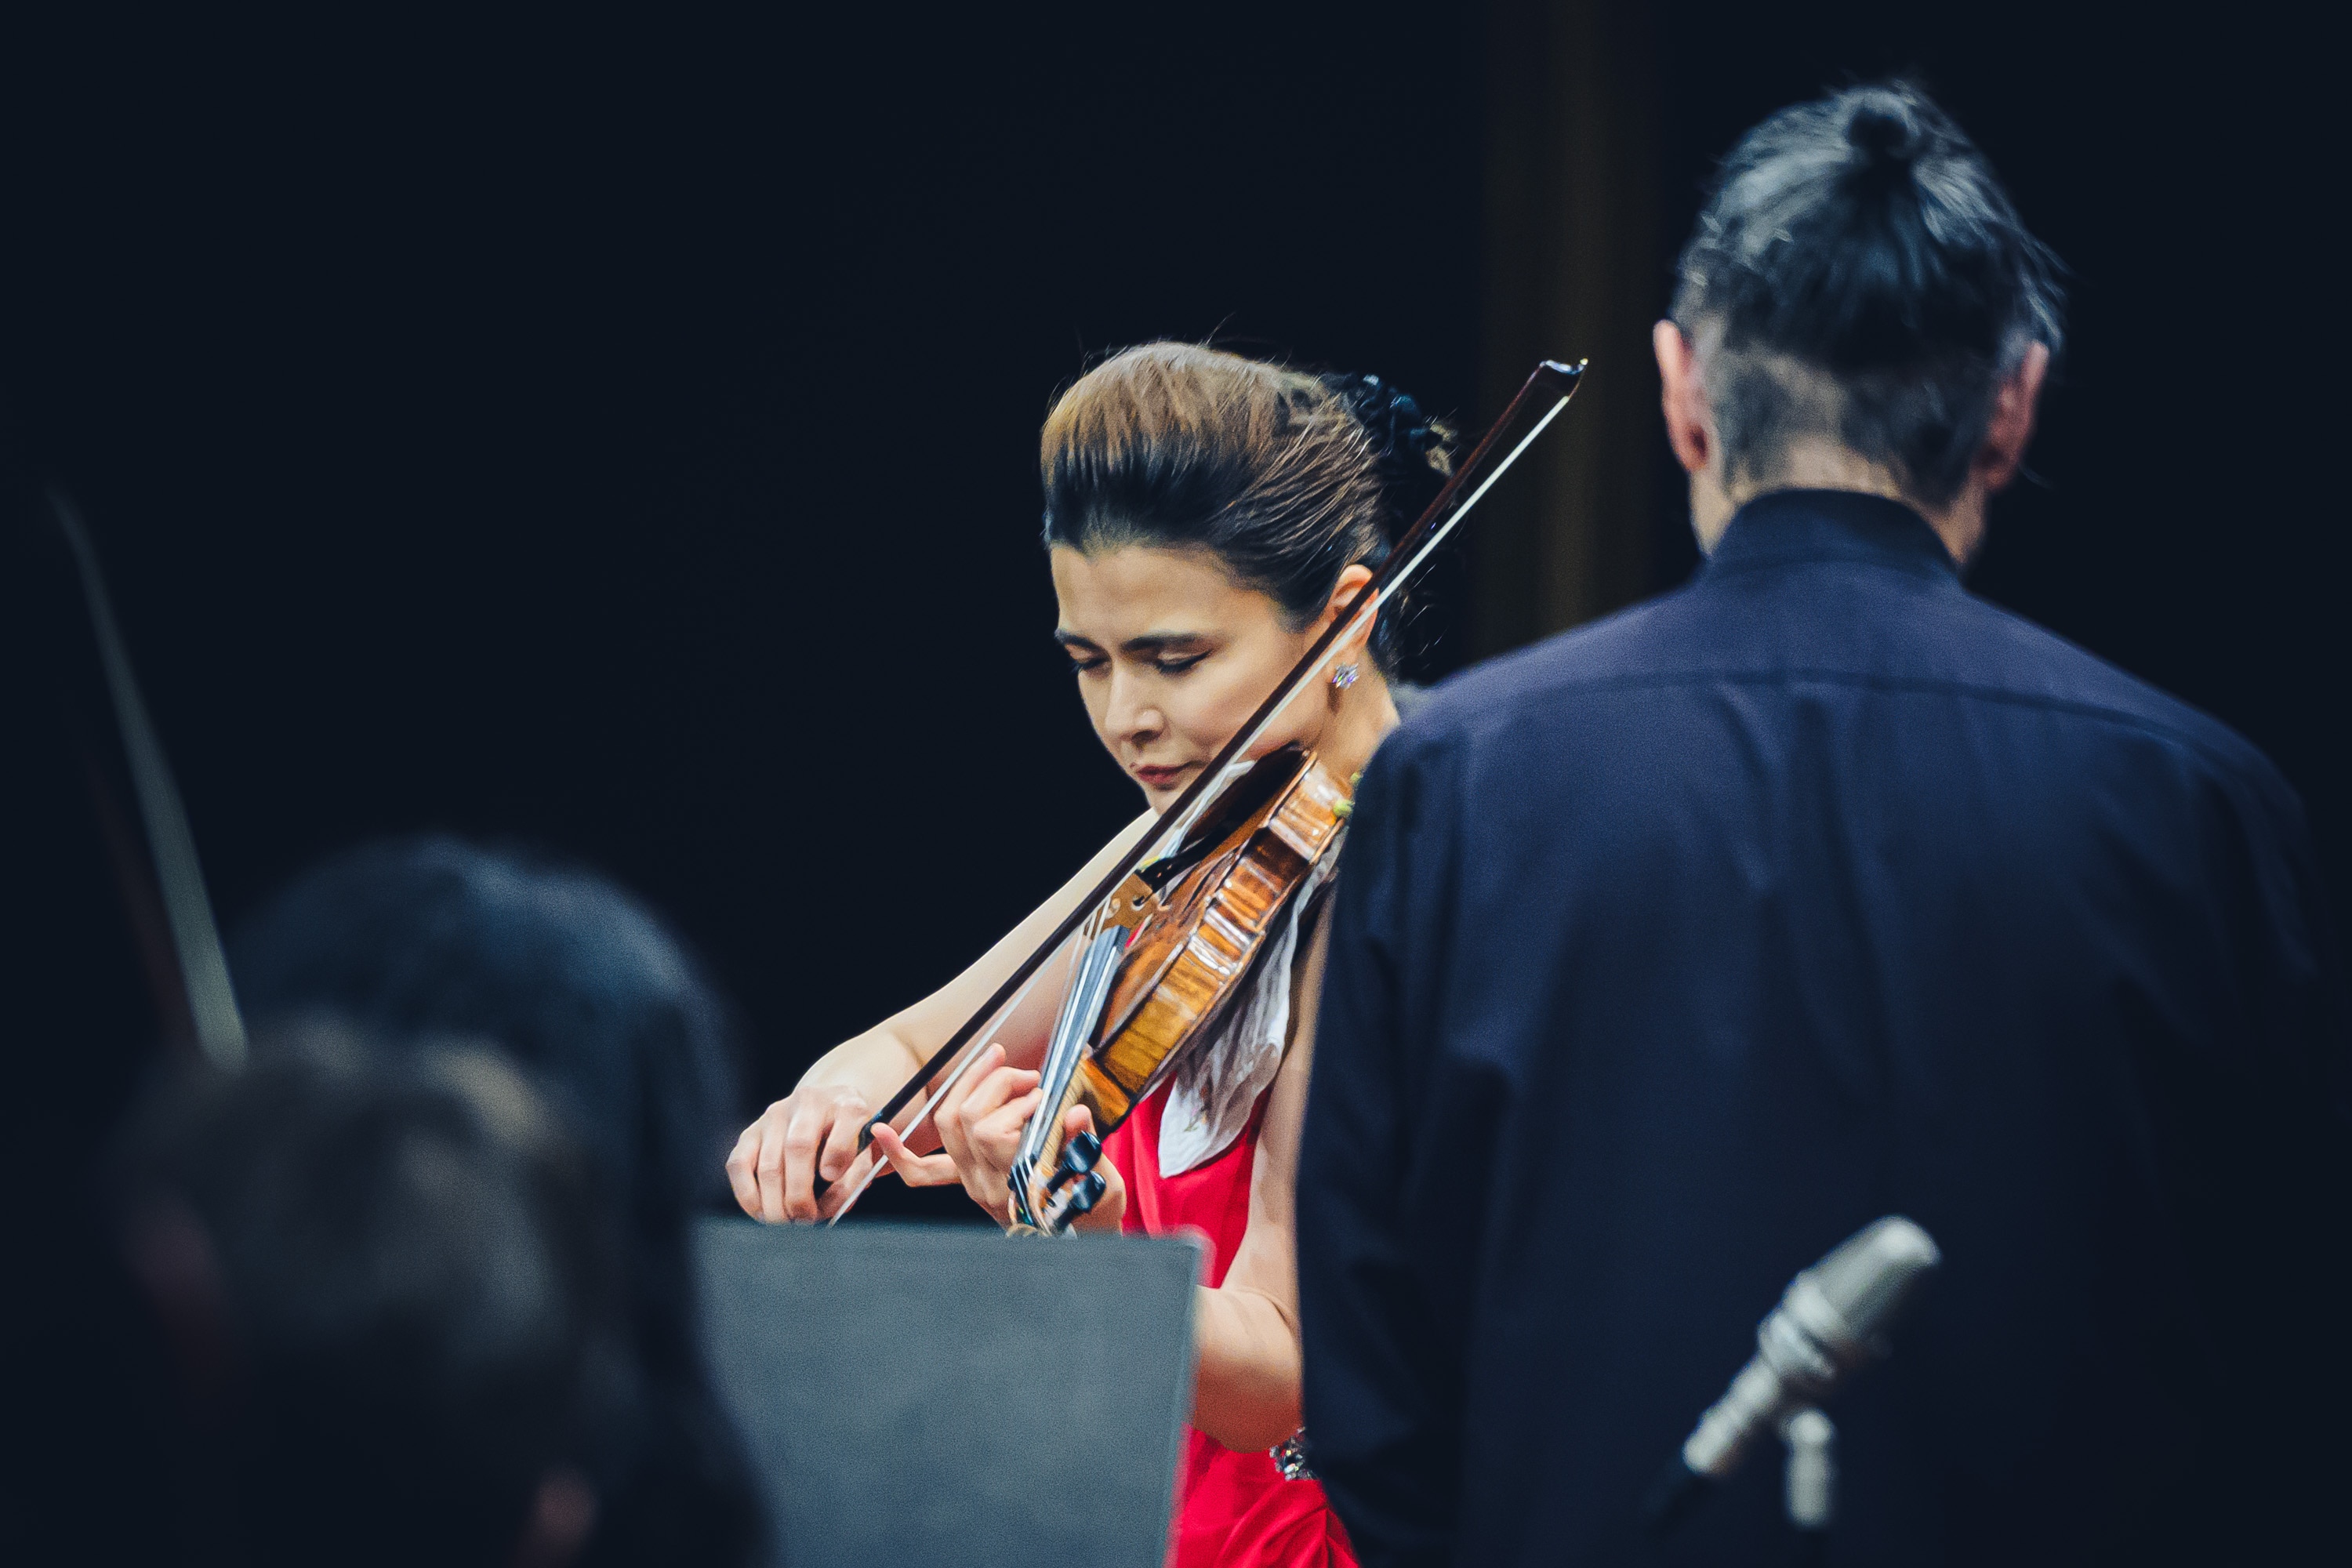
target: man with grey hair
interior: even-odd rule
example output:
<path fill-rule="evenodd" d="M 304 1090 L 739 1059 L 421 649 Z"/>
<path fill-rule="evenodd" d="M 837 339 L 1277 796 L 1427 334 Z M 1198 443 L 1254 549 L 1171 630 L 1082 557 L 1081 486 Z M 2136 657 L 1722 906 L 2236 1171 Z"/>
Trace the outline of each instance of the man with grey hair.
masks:
<path fill-rule="evenodd" d="M 1945 1261 L 1895 1334 L 1895 1356 L 1840 1393 L 1836 1562 L 2282 1562 L 2339 1475 L 2345 1362 L 2326 1281 L 2342 1271 L 2347 1139 L 2340 963 L 2296 798 L 2260 753 L 2221 725 L 1966 592 L 1958 573 L 1984 537 L 1988 502 L 2019 470 L 2061 331 L 2056 271 L 1975 148 L 1930 101 L 1901 85 L 1854 89 L 1775 114 L 1733 151 L 1684 257 L 1673 318 L 1655 329 L 1665 417 L 1708 561 L 1685 589 L 1458 679 L 1386 742 L 1362 781 L 1335 914 L 1298 1188 L 1309 1456 L 1367 1564 L 1779 1561 L 1797 1546 L 1782 1517 L 1776 1436 L 1662 1543 L 1644 1533 L 1643 1492 L 1756 1345 L 1757 1326 L 1795 1272 L 1881 1215 L 1905 1214 L 1935 1237 Z"/>

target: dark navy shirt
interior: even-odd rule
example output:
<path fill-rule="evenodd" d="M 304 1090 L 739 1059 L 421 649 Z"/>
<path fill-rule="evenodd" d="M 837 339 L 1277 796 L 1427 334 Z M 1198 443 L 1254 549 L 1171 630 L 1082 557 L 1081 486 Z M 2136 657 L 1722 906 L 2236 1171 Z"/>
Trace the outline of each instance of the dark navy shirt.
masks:
<path fill-rule="evenodd" d="M 2261 754 L 2226 728 L 1965 591 L 1937 535 L 1906 507 L 1852 492 L 1786 491 L 1751 502 L 1685 589 L 1454 679 L 1383 745 L 1363 779 L 1338 894 L 1297 1196 L 1310 1454 L 1368 1564 L 1786 1562 L 1779 1441 L 1769 1438 L 1663 1550 L 1641 1532 L 1642 1492 L 1755 1346 L 1755 1328 L 1794 1273 L 1877 1215 L 1909 1215 L 1946 1255 L 1878 1363 L 1834 1401 L 1843 1484 L 1832 1562 L 2224 1561 L 2249 1539 L 2276 1543 L 2335 1486 L 2348 1304 L 2321 1293 L 2347 1247 L 2340 966 L 2296 799 Z"/>

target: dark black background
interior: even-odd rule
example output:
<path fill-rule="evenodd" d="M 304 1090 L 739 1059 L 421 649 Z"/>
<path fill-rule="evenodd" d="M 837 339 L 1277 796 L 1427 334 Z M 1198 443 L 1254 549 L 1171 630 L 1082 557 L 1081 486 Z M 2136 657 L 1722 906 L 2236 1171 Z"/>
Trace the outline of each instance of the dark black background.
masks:
<path fill-rule="evenodd" d="M 1488 61 L 1500 49 L 1474 7 L 1248 5 L 765 14 L 737 23 L 403 10 L 156 15 L 82 5 L 0 24 L 0 426 L 10 486 L 62 481 L 92 522 L 226 921 L 317 856 L 368 835 L 432 826 L 532 842 L 607 868 L 672 916 L 743 1004 L 754 1096 L 780 1093 L 816 1051 L 940 982 L 1063 877 L 1137 805 L 1088 732 L 1046 638 L 1053 609 L 1035 541 L 1034 429 L 1053 392 L 1105 348 L 1173 334 L 1383 374 L 1475 425 L 1482 335 Z M 2000 503 L 1978 587 L 2242 727 L 2304 792 L 2335 887 L 2352 878 L 2336 594 L 2344 564 L 2335 168 L 2315 45 L 2284 13 L 2238 5 L 2188 24 L 2124 7 L 1727 5 L 1652 7 L 1647 60 L 1626 65 L 1656 158 L 1655 312 L 1710 160 L 1770 108 L 1860 76 L 1915 68 L 1978 137 L 2073 272 L 2074 334 L 2024 487 Z M 81 1238 L 94 1151 L 144 1054 L 103 886 L 8 889 L 56 1008 L 11 1011 L 12 1194 L 48 1215 L 20 1246 Z M 67 1284 L 16 1363 L 33 1370 L 0 1540 L 26 1542 L 46 1510 L 95 1561 L 147 1475 L 117 1399 L 153 1376 Z M 8 734 L 7 772 L 45 790 L 9 826 L 71 876 L 78 776 L 37 722 Z M 1663 440 L 1611 457 L 1658 471 L 1654 588 L 1694 560 Z M 1515 366 L 1582 344 L 1504 344 Z"/>
<path fill-rule="evenodd" d="M 1456 29 L 1345 37 L 1277 6 L 1263 16 L 1181 19 L 1108 37 L 1101 20 L 956 35 L 911 19 L 701 31 L 684 26 L 128 27 L 83 33 L 45 58 L 12 51 L 6 163 L 12 275 L 0 361 L 26 442 L 90 517 L 226 921 L 318 854 L 366 834 L 430 826 L 525 839 L 586 858 L 651 897 L 712 959 L 752 1020 L 758 1088 L 778 1092 L 811 1054 L 953 973 L 1137 809 L 1065 688 L 1036 531 L 1035 430 L 1053 392 L 1108 345 L 1201 334 L 1386 372 L 1453 407 L 1466 395 L 1476 328 L 1475 104 Z"/>
<path fill-rule="evenodd" d="M 972 16 L 768 15 L 764 20 L 133 16 L 85 10 L 53 26 L 12 23 L 0 60 L 0 381 L 19 462 L 71 488 L 93 524 L 226 920 L 319 854 L 367 835 L 431 826 L 553 847 L 614 872 L 681 923 L 746 1009 L 757 1095 L 779 1093 L 815 1051 L 937 984 L 1054 884 L 1136 805 L 1088 733 L 1046 639 L 1052 605 L 1034 539 L 1034 431 L 1052 393 L 1106 347 L 1180 334 L 1381 373 L 1476 422 L 1486 39 L 1475 11 L 1272 4 Z M 1770 107 L 1855 77 L 1914 68 L 1977 135 L 2073 272 L 2074 336 L 2024 489 L 2001 503 L 1978 586 L 2248 731 L 2305 792 L 2338 887 L 2346 873 L 2345 771 L 2331 749 L 2346 663 L 2330 614 L 2345 547 L 2330 465 L 2333 363 L 2313 324 L 2332 297 L 2312 159 L 2318 101 L 2296 87 L 2297 37 L 2251 7 L 2176 32 L 2141 12 L 1701 5 L 1654 9 L 1650 78 L 1661 206 L 1655 310 L 1709 161 Z M 1615 459 L 1660 467 L 1659 587 L 1692 560 L 1662 440 Z"/>

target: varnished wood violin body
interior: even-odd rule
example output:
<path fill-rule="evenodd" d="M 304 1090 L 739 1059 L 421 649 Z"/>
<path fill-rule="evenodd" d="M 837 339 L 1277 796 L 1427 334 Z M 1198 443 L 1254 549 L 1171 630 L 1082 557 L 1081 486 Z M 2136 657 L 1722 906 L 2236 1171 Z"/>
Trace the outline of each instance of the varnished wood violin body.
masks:
<path fill-rule="evenodd" d="M 1124 956 L 1087 1052 L 1075 1060 L 1064 1084 L 1047 1084 L 1035 1163 L 1020 1173 L 1030 1184 L 1015 1204 L 1033 1225 L 1047 1215 L 1052 1190 L 1091 1166 L 1089 1151 L 1075 1169 L 1058 1162 L 1066 1112 L 1081 1104 L 1090 1111 L 1097 1136 L 1108 1135 L 1158 1084 L 1186 1051 L 1209 1035 L 1234 1004 L 1273 931 L 1318 863 L 1335 847 L 1352 805 L 1352 788 L 1294 744 L 1272 752 L 1230 784 L 1175 851 L 1129 874 L 1103 911 L 1103 923 L 1128 931 Z"/>

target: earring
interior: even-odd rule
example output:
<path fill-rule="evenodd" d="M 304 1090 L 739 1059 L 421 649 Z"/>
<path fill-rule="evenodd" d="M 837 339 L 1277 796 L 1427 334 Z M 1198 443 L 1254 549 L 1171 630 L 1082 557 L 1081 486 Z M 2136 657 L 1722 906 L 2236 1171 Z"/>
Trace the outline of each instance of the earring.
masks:
<path fill-rule="evenodd" d="M 1344 690 L 1354 684 L 1359 676 L 1359 665 L 1354 661 L 1338 663 L 1329 676 L 1330 685 L 1337 690 Z"/>

